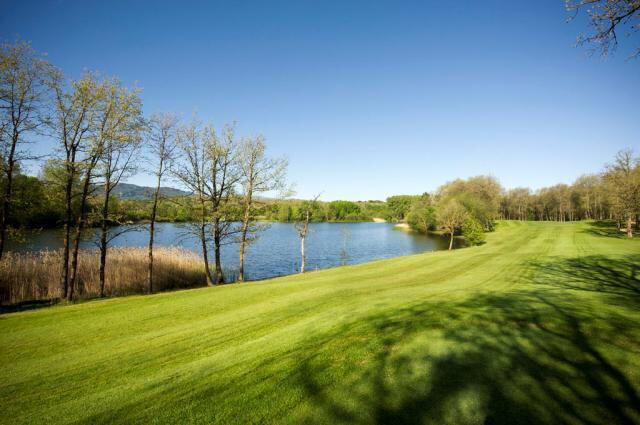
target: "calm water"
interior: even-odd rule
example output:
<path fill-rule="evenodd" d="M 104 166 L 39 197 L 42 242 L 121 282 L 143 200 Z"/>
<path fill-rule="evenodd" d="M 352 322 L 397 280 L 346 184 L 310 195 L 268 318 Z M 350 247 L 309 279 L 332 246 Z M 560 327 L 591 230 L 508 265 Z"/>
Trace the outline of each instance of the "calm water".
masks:
<path fill-rule="evenodd" d="M 393 229 L 393 225 L 386 223 L 318 223 L 310 225 L 310 233 L 307 237 L 305 245 L 306 257 L 306 270 L 312 270 L 333 267 L 344 264 L 351 264 L 447 248 L 447 239 L 436 236 L 425 236 Z M 249 246 L 246 256 L 245 271 L 247 278 L 253 280 L 295 273 L 299 271 L 300 263 L 299 239 L 292 223 L 272 223 L 270 227 L 261 233 L 260 239 Z M 156 246 L 175 245 L 200 253 L 199 241 L 188 233 L 186 225 L 170 223 L 157 223 Z M 61 231 L 57 229 L 42 231 L 28 235 L 25 241 L 10 243 L 9 249 L 15 251 L 28 251 L 60 248 L 62 244 Z M 114 239 L 111 246 L 134 246 L 145 247 L 148 243 L 148 228 L 144 228 L 122 234 Z M 223 267 L 227 275 L 232 279 L 238 266 L 238 244 L 224 246 L 222 251 Z M 82 248 L 97 248 L 98 232 L 94 229 L 88 229 L 86 239 L 82 243 Z M 127 227 L 120 226 L 117 231 Z"/>

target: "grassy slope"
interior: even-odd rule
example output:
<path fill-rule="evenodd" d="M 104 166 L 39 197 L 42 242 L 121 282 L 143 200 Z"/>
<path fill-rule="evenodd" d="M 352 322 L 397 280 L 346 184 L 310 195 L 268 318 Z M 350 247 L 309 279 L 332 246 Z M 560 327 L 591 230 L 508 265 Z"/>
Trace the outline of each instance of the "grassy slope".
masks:
<path fill-rule="evenodd" d="M 99 301 L 0 316 L 0 421 L 5 423 L 112 422 L 245 422 L 468 423 L 640 423 L 640 241 L 598 236 L 588 224 L 524 223 L 502 223 L 484 246 L 452 252 L 430 253 L 276 279 L 266 282 Z"/>

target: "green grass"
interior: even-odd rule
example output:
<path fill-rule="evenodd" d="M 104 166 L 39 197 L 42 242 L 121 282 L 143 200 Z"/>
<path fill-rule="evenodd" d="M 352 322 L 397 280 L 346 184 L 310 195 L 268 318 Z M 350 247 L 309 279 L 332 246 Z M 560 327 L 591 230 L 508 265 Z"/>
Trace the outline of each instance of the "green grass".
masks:
<path fill-rule="evenodd" d="M 114 299 L 0 315 L 0 421 L 4 423 L 136 422 L 141 423 L 264 423 L 542 423 L 609 424 L 640 423 L 640 241 L 609 237 L 588 223 L 536 223 L 502 222 L 483 246 L 456 251 L 423 254 L 254 283 Z"/>

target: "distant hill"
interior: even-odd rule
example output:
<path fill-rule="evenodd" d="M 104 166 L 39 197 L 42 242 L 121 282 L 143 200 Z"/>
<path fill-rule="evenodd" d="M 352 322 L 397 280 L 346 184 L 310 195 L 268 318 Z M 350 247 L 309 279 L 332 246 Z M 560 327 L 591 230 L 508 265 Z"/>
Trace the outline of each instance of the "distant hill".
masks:
<path fill-rule="evenodd" d="M 119 199 L 136 199 L 141 200 L 148 199 L 152 199 L 155 188 L 126 183 L 119 183 L 113 192 Z M 190 195 L 189 192 L 174 188 L 168 187 L 161 187 L 160 192 L 162 197 L 169 198 L 173 197 Z"/>

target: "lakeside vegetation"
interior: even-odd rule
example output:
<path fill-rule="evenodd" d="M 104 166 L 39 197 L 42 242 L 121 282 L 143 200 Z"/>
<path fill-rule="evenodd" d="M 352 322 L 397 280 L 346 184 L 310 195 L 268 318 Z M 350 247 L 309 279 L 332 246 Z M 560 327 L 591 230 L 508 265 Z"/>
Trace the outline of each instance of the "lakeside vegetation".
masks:
<path fill-rule="evenodd" d="M 63 298 L 59 282 L 62 250 L 21 253 L 7 252 L 5 261 L 0 262 L 0 305 L 13 305 L 46 301 L 55 302 Z M 80 250 L 78 261 L 78 288 L 82 288 L 76 295 L 76 299 L 87 299 L 99 297 L 101 293 L 107 296 L 119 296 L 146 293 L 147 286 L 148 253 L 146 249 L 133 247 L 113 247 L 110 253 L 110 267 L 106 269 L 105 288 L 100 288 L 99 251 L 95 249 Z M 159 247 L 155 254 L 155 284 L 158 291 L 162 291 L 205 286 L 205 279 L 202 267 L 202 259 L 194 252 L 174 247 Z"/>
<path fill-rule="evenodd" d="M 215 423 L 269 422 L 312 423 L 414 423 L 421 420 L 437 423 L 635 423 L 640 421 L 639 384 L 635 374 L 640 368 L 638 289 L 640 240 L 605 236 L 593 222 L 566 223 L 501 221 L 482 247 L 446 252 L 428 253 L 253 283 L 97 301 L 5 315 L 0 322 L 0 362 L 12 367 L 0 369 L 0 396 L 4 407 L 0 423 L 70 422 L 114 423 L 137 422 L 174 423 L 183 421 Z"/>

